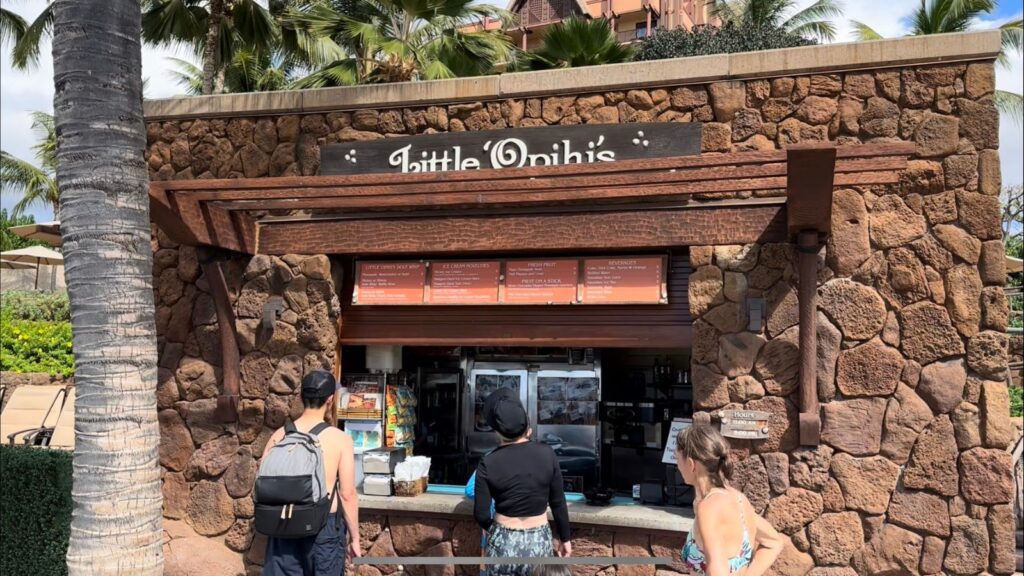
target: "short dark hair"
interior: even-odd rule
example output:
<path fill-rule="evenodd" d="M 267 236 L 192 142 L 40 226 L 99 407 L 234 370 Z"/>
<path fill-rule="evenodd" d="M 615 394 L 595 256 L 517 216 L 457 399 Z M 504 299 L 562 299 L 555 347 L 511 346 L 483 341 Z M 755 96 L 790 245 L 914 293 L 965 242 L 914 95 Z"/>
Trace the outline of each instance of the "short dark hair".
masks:
<path fill-rule="evenodd" d="M 303 378 L 301 386 L 301 395 L 303 406 L 308 409 L 314 409 L 321 408 L 326 404 L 327 400 L 333 396 L 336 383 L 333 375 L 329 372 L 325 370 L 313 370 Z"/>

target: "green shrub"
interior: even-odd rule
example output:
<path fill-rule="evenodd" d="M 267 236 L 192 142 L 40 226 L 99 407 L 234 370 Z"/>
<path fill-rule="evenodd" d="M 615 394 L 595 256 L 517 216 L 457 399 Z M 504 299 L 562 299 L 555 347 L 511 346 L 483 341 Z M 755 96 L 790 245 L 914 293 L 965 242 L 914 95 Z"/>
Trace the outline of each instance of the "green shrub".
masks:
<path fill-rule="evenodd" d="M 717 54 L 756 51 L 812 45 L 816 42 L 787 32 L 780 28 L 745 25 L 735 25 L 731 23 L 721 27 L 706 25 L 696 26 L 691 30 L 680 29 L 660 31 L 639 43 L 634 59 L 638 61 Z"/>
<path fill-rule="evenodd" d="M 9 576 L 46 576 L 67 574 L 65 556 L 69 540 L 72 505 L 71 491 L 72 483 L 72 456 L 70 452 L 33 447 L 2 445 L 0 449 L 0 573 Z"/>
<path fill-rule="evenodd" d="M 1024 417 L 1024 387 L 1018 386 L 1012 386 L 1009 388 L 1010 398 L 1010 408 L 1011 416 L 1016 417 Z"/>
<path fill-rule="evenodd" d="M 70 322 L 70 311 L 67 293 L 63 292 L 51 293 L 46 293 L 31 291 L 11 291 L 3 293 L 0 297 L 0 312 L 15 320 L 47 321 L 54 322 Z"/>
<path fill-rule="evenodd" d="M 0 370 L 22 373 L 44 372 L 52 375 L 71 376 L 74 371 L 74 358 L 72 350 L 71 322 L 42 322 L 14 320 L 5 312 L 0 318 Z"/>

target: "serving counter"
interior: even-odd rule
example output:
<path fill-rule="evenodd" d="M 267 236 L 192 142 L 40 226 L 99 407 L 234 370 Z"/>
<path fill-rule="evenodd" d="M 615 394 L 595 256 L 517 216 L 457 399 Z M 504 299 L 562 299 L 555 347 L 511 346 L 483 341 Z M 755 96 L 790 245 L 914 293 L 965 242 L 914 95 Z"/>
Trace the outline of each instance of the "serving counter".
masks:
<path fill-rule="evenodd" d="M 413 497 L 359 495 L 359 501 L 363 550 L 370 556 L 384 557 L 403 556 L 442 556 L 475 557 L 481 555 L 480 542 L 481 532 L 472 517 L 473 503 L 460 493 L 453 493 L 458 487 L 431 486 L 426 493 Z M 674 565 L 657 567 L 659 572 L 684 572 L 679 556 L 679 550 L 693 524 L 692 509 L 647 506 L 634 503 L 631 499 L 615 500 L 605 507 L 586 504 L 581 495 L 567 495 L 569 517 L 573 533 L 574 555 L 582 557 L 636 556 L 671 557 Z M 655 576 L 655 566 L 630 566 L 638 575 Z M 457 574 L 475 576 L 478 572 L 475 566 L 454 566 Z M 588 566 L 578 572 L 587 575 L 600 571 L 600 566 Z"/>

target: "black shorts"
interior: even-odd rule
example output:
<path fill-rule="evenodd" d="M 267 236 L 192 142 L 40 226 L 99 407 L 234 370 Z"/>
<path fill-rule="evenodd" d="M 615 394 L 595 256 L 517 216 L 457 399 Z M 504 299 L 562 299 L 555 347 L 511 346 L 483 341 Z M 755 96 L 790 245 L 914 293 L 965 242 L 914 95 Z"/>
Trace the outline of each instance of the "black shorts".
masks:
<path fill-rule="evenodd" d="M 268 538 L 264 567 L 262 572 L 262 576 L 343 576 L 345 570 L 346 548 L 346 528 L 341 510 L 328 516 L 327 523 L 316 536 L 296 539 Z"/>

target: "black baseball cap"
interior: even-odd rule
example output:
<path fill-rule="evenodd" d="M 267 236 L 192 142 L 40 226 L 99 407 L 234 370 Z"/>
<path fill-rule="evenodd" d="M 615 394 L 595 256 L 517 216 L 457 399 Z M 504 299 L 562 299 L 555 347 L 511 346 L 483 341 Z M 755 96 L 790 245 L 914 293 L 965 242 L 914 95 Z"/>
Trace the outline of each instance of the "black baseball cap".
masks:
<path fill-rule="evenodd" d="M 337 384 L 333 374 L 325 370 L 320 369 L 316 369 L 307 374 L 303 379 L 301 385 L 301 393 L 304 398 L 327 398 L 336 392 Z"/>
<path fill-rule="evenodd" d="M 488 396 L 484 405 L 484 412 L 489 426 L 504 438 L 520 438 L 525 434 L 528 428 L 528 419 L 525 409 L 513 390 L 505 388 L 497 390 Z"/>

